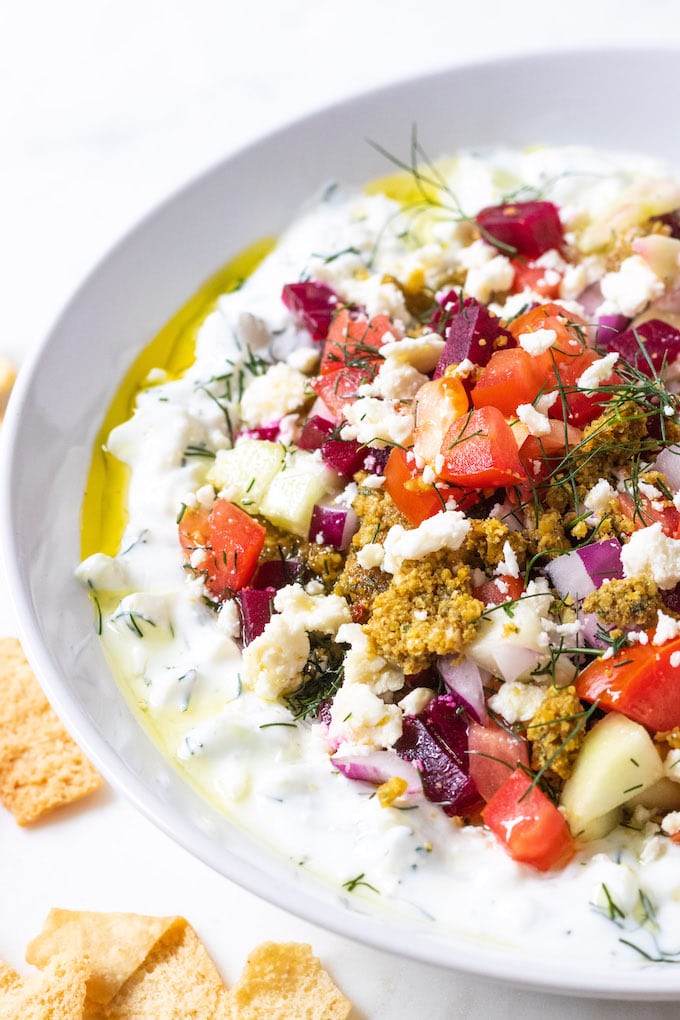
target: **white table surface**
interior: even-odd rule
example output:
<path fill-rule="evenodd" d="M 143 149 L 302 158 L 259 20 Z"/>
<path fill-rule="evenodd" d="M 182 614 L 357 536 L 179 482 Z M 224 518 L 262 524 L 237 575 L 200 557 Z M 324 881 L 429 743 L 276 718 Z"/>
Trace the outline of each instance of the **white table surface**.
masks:
<path fill-rule="evenodd" d="M 642 44 L 680 47 L 680 14 L 676 0 L 572 0 L 568 3 L 436 0 L 420 5 L 410 0 L 100 0 L 23 0 L 0 8 L 0 351 L 19 363 L 43 335 L 64 301 L 91 265 L 140 215 L 192 176 L 271 127 L 337 99 L 398 78 L 490 56 L 550 49 Z M 81 807 L 70 808 L 39 827 L 24 831 L 0 808 L 0 957 L 24 971 L 23 951 L 51 906 L 186 915 L 204 939 L 228 983 L 237 977 L 249 949 L 264 939 L 309 941 L 355 1006 L 351 1020 L 410 1020 L 452 1018 L 583 1018 L 677 1017 L 677 1006 L 548 997 L 397 959 L 320 930 L 246 893 L 189 856 L 109 788 Z M 15 631 L 6 586 L 0 577 L 0 634 Z"/>

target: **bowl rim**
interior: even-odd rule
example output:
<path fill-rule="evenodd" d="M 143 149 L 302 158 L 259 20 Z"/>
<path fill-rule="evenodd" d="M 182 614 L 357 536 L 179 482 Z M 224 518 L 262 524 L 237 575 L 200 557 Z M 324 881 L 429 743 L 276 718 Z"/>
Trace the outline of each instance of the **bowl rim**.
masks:
<path fill-rule="evenodd" d="M 494 59 L 474 60 L 397 80 L 350 96 L 292 119 L 243 145 L 175 188 L 119 237 L 98 260 L 67 301 L 40 343 L 27 353 L 9 403 L 1 433 L 0 480 L 0 548 L 11 601 L 14 606 L 19 634 L 28 659 L 49 699 L 65 725 L 110 784 L 163 832 L 217 872 L 250 892 L 310 922 L 372 947 L 414 960 L 521 987 L 575 995 L 666 1000 L 680 996 L 680 980 L 670 981 L 672 969 L 648 971 L 633 967 L 629 970 L 574 975 L 569 965 L 529 976 L 518 972 L 519 957 L 484 952 L 479 960 L 480 947 L 425 937 L 403 946 L 399 926 L 393 938 L 388 925 L 342 907 L 333 908 L 331 920 L 328 905 L 307 894 L 294 900 L 273 883 L 265 894 L 253 875 L 240 867 L 237 858 L 224 859 L 224 850 L 188 826 L 178 832 L 160 799 L 129 769 L 121 773 L 120 759 L 93 721 L 86 717 L 50 656 L 39 629 L 35 610 L 14 544 L 16 525 L 11 487 L 20 474 L 19 445 L 23 417 L 30 414 L 30 390 L 47 348 L 53 343 L 68 312 L 86 295 L 93 281 L 107 269 L 108 264 L 183 196 L 202 187 L 226 166 L 247 158 L 259 149 L 284 139 L 291 130 L 319 126 L 337 110 L 351 111 L 418 84 L 432 83 L 524 65 L 541 68 L 556 60 L 572 63 L 680 56 L 676 46 L 637 46 L 575 49 L 567 48 Z"/>

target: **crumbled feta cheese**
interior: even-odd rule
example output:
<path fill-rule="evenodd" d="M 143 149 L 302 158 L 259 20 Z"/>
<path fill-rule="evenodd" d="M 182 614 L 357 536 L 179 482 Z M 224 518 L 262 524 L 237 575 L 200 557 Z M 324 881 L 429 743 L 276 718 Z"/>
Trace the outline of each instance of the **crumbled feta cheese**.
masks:
<path fill-rule="evenodd" d="M 495 571 L 495 575 L 506 575 L 515 578 L 519 578 L 519 567 L 516 555 L 509 541 L 505 541 L 503 548 L 503 559 L 497 565 Z"/>
<path fill-rule="evenodd" d="M 274 607 L 277 612 L 288 615 L 309 632 L 314 631 L 334 635 L 343 624 L 350 622 L 351 616 L 346 600 L 338 595 L 310 595 L 298 584 L 291 584 L 280 589 L 274 597 Z"/>
<path fill-rule="evenodd" d="M 528 333 L 523 333 L 519 335 L 518 340 L 520 346 L 532 356 L 537 356 L 546 352 L 554 343 L 557 338 L 557 334 L 555 330 L 542 328 Z"/>
<path fill-rule="evenodd" d="M 195 505 L 206 510 L 210 510 L 215 502 L 215 490 L 212 484 L 207 484 L 200 487 L 195 494 Z"/>
<path fill-rule="evenodd" d="M 384 546 L 380 543 L 374 542 L 364 545 L 357 553 L 357 561 L 361 567 L 368 570 L 382 565 L 385 553 Z"/>
<path fill-rule="evenodd" d="M 427 706 L 436 696 L 434 691 L 430 688 L 420 687 L 415 687 L 399 702 L 399 706 L 404 714 L 413 715 L 417 715 L 424 710 Z"/>
<path fill-rule="evenodd" d="M 344 684 L 367 685 L 376 695 L 401 689 L 404 682 L 404 673 L 400 668 L 387 662 L 383 657 L 376 655 L 372 643 L 359 624 L 349 623 L 340 627 L 336 636 L 336 641 L 341 644 L 350 644 L 344 660 Z"/>
<path fill-rule="evenodd" d="M 358 486 L 356 482 L 350 482 L 341 493 L 336 496 L 334 502 L 339 505 L 348 507 L 351 507 L 358 494 Z"/>
<path fill-rule="evenodd" d="M 531 404 L 521 404 L 517 406 L 516 412 L 518 418 L 527 428 L 531 436 L 541 436 L 548 435 L 551 431 L 551 424 L 549 418 L 540 412 Z"/>
<path fill-rule="evenodd" d="M 320 358 L 320 353 L 318 346 L 315 348 L 302 346 L 296 348 L 290 353 L 286 359 L 288 365 L 296 371 L 306 374 L 310 374 L 314 372 L 318 365 Z"/>
<path fill-rule="evenodd" d="M 638 488 L 640 493 L 650 500 L 663 500 L 663 495 L 659 489 L 654 486 L 641 481 L 638 484 Z"/>
<path fill-rule="evenodd" d="M 664 833 L 671 836 L 680 832 L 680 811 L 673 811 L 665 815 L 661 822 L 661 828 Z"/>
<path fill-rule="evenodd" d="M 384 541 L 385 555 L 383 570 L 393 574 L 397 572 L 405 560 L 416 560 L 442 549 L 457 550 L 463 542 L 470 529 L 470 524 L 463 513 L 457 510 L 445 510 L 422 522 L 416 529 L 405 530 L 401 525 L 394 525 L 388 533 Z"/>
<path fill-rule="evenodd" d="M 599 517 L 607 511 L 610 501 L 616 497 L 616 492 L 606 479 L 600 478 L 596 484 L 587 492 L 584 498 L 584 504 L 586 508 Z"/>
<path fill-rule="evenodd" d="M 508 291 L 512 285 L 515 271 L 509 259 L 502 255 L 497 255 L 481 266 L 469 268 L 465 282 L 465 290 L 468 295 L 485 304 L 489 302 L 491 298 L 495 293 Z"/>
<path fill-rule="evenodd" d="M 269 424 L 302 407 L 307 399 L 307 379 L 301 372 L 284 362 L 278 362 L 268 368 L 263 375 L 255 377 L 246 388 L 241 401 L 241 412 L 243 420 L 250 428 Z"/>
<path fill-rule="evenodd" d="M 527 721 L 533 717 L 546 696 L 546 691 L 533 685 L 517 681 L 503 683 L 497 693 L 491 696 L 488 702 L 490 708 L 501 716 L 510 724 Z"/>
<path fill-rule="evenodd" d="M 222 604 L 216 617 L 216 624 L 221 633 L 230 638 L 238 638 L 241 633 L 241 621 L 237 605 L 234 599 L 229 599 Z"/>
<path fill-rule="evenodd" d="M 680 581 L 680 540 L 668 537 L 663 533 L 660 521 L 652 525 L 634 532 L 622 549 L 621 560 L 625 578 L 647 574 L 663 591 L 672 588 Z"/>
<path fill-rule="evenodd" d="M 665 776 L 672 781 L 680 783 L 680 749 L 673 748 L 669 751 L 664 760 L 663 766 Z"/>
<path fill-rule="evenodd" d="M 495 258 L 498 253 L 496 248 L 480 238 L 463 248 L 459 253 L 458 259 L 460 266 L 469 270 L 481 268 Z"/>
<path fill-rule="evenodd" d="M 411 366 L 422 373 L 430 373 L 436 366 L 445 344 L 444 340 L 436 333 L 430 332 L 418 337 L 407 337 L 398 341 L 383 343 L 379 350 L 380 355 L 388 361 L 392 361 Z"/>
<path fill-rule="evenodd" d="M 373 475 L 367 475 L 362 481 L 362 487 L 374 490 L 378 490 L 383 488 L 386 480 L 384 476 L 372 474 Z"/>
<path fill-rule="evenodd" d="M 653 645 L 658 646 L 679 636 L 680 634 L 680 620 L 671 617 L 659 610 L 657 612 L 657 623 L 654 635 L 652 641 Z"/>
<path fill-rule="evenodd" d="M 328 735 L 331 742 L 338 742 L 341 746 L 346 744 L 377 749 L 390 748 L 402 735 L 402 713 L 399 706 L 387 704 L 367 686 L 359 684 L 349 684 L 345 683 L 335 695 L 331 709 L 331 719 Z"/>
<path fill-rule="evenodd" d="M 597 314 L 620 314 L 632 318 L 638 314 L 655 298 L 661 295 L 665 286 L 640 255 L 635 254 L 630 256 L 623 261 L 617 271 L 605 274 L 600 283 L 602 293 L 605 300 L 597 310 Z"/>
<path fill-rule="evenodd" d="M 577 380 L 576 385 L 582 389 L 591 390 L 596 389 L 602 385 L 611 376 L 613 368 L 619 358 L 619 352 L 611 352 L 602 358 L 592 363 L 581 375 Z"/>
<path fill-rule="evenodd" d="M 466 358 L 456 365 L 451 367 L 449 374 L 454 377 L 459 378 L 466 378 L 474 371 L 476 367 L 470 359 Z"/>
<path fill-rule="evenodd" d="M 354 439 L 361 443 L 371 443 L 375 441 L 402 446 L 407 446 L 413 429 L 413 414 L 402 407 L 397 409 L 392 401 L 383 400 L 368 396 L 359 398 L 353 403 L 343 407 L 343 414 L 347 423 L 341 430 L 341 439 L 346 440 Z"/>
<path fill-rule="evenodd" d="M 266 626 L 264 632 L 244 648 L 242 675 L 244 684 L 265 700 L 275 701 L 279 696 L 296 690 L 300 685 L 302 672 L 310 653 L 309 638 L 303 625 L 287 614 L 275 614 Z"/>
<path fill-rule="evenodd" d="M 409 400 L 413 398 L 423 384 L 428 381 L 429 377 L 407 362 L 393 357 L 385 361 L 373 382 L 360 387 L 359 394 L 364 395 L 381 396 L 388 400 Z"/>

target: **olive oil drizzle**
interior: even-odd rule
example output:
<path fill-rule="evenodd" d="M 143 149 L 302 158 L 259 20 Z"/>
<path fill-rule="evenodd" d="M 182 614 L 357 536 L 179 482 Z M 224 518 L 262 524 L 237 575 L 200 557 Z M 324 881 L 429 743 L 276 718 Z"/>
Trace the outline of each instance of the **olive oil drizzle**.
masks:
<path fill-rule="evenodd" d="M 121 540 L 127 521 L 126 500 L 130 469 L 106 449 L 106 440 L 112 429 L 129 418 L 133 411 L 137 394 L 150 385 L 146 380 L 151 369 L 160 367 L 166 371 L 168 380 L 180 378 L 193 362 L 197 333 L 204 320 L 215 308 L 220 295 L 237 289 L 275 245 L 273 238 L 264 238 L 243 251 L 204 283 L 198 290 L 175 314 L 134 360 L 124 377 L 105 415 L 95 441 L 81 512 L 81 555 L 83 559 L 98 551 L 114 556 L 119 550 Z"/>

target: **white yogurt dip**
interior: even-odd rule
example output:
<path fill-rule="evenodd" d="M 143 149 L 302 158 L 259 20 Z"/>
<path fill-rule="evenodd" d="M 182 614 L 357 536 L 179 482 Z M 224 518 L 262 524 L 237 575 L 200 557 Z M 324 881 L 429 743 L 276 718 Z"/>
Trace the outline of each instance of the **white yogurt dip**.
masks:
<path fill-rule="evenodd" d="M 676 584 L 671 561 L 680 540 L 659 533 L 678 509 L 680 480 L 653 470 L 655 458 L 672 440 L 646 445 L 634 477 L 614 455 L 602 479 L 576 475 L 573 505 L 555 503 L 566 544 L 555 558 L 532 522 L 548 439 L 562 432 L 565 459 L 581 448 L 584 431 L 617 395 L 605 389 L 623 360 L 595 353 L 566 393 L 600 397 L 597 413 L 564 423 L 554 409 L 565 397 L 560 380 L 500 411 L 524 475 L 499 482 L 497 472 L 518 470 L 494 462 L 491 474 L 462 485 L 445 438 L 455 418 L 459 444 L 467 438 L 463 422 L 487 403 L 451 412 L 479 384 L 484 365 L 471 354 L 447 361 L 449 417 L 420 398 L 447 349 L 449 322 L 463 307 L 488 309 L 503 332 L 529 306 L 558 300 L 575 355 L 590 354 L 596 331 L 572 324 L 607 316 L 630 317 L 672 300 L 680 271 L 673 228 L 659 219 L 680 206 L 680 190 L 652 160 L 573 148 L 456 156 L 439 164 L 445 188 L 415 189 L 403 206 L 385 194 L 347 193 L 333 187 L 299 217 L 239 290 L 222 295 L 199 327 L 194 364 L 178 379 L 156 370 L 140 388 L 133 416 L 112 429 L 106 448 L 129 468 L 126 526 L 116 556 L 94 553 L 77 570 L 96 601 L 101 638 L 113 671 L 163 750 L 229 817 L 296 864 L 361 900 L 372 911 L 405 916 L 430 927 L 591 960 L 596 952 L 613 967 L 680 957 L 680 849 L 671 838 L 680 828 L 680 777 L 675 774 L 677 736 L 657 740 L 642 793 L 663 777 L 667 803 L 631 804 L 637 784 L 587 817 L 560 792 L 566 777 L 530 757 L 543 752 L 536 715 L 585 663 L 573 649 L 590 642 L 590 657 L 622 655 L 604 617 L 596 640 L 576 600 L 602 587 L 589 575 L 577 593 L 578 572 L 559 573 L 567 556 L 603 538 L 637 542 L 649 553 L 625 559 L 621 606 L 644 573 L 658 566 L 661 595 Z M 490 796 L 470 796 L 453 818 L 422 794 L 423 755 L 403 752 L 410 719 L 430 720 L 433 701 L 447 694 L 440 665 L 445 655 L 472 672 L 494 718 L 514 731 L 530 756 L 526 771 L 551 787 L 577 841 L 572 861 L 537 869 L 512 857 L 478 814 Z M 272 592 L 273 614 L 264 631 L 242 648 L 241 619 L 225 572 L 247 588 L 238 559 L 206 542 L 180 544 L 178 529 L 207 519 L 220 499 L 270 532 L 269 556 L 282 534 L 302 548 L 287 558 L 305 561 L 312 504 L 338 511 L 351 536 L 353 504 L 362 520 L 395 485 L 383 474 L 388 450 L 401 450 L 416 483 L 405 491 L 441 500 L 422 519 L 388 518 L 354 548 L 355 574 L 335 588 L 343 563 L 311 557 L 307 575 Z M 334 408 L 329 349 L 280 298 L 283 286 L 311 280 L 337 295 L 333 311 L 378 330 L 378 340 L 348 340 L 336 372 L 363 371 Z M 555 204 L 563 240 L 528 258 L 475 217 L 485 207 L 517 208 L 528 202 Z M 446 594 L 413 595 L 414 641 L 370 628 L 376 604 L 393 592 L 399 613 L 408 597 L 408 569 L 434 577 L 445 562 L 452 566 Z M 344 476 L 322 447 L 298 446 L 305 422 L 314 415 L 331 422 L 333 442 L 366 446 L 362 468 Z M 494 347 L 521 350 L 532 372 L 559 342 L 550 320 Z M 586 699 L 555 746 L 555 758 L 618 706 Z M 327 670 L 338 682 L 306 718 L 295 696 L 328 649 Z M 659 650 L 678 640 L 673 607 L 658 611 Z M 625 648 L 645 648 L 654 627 L 627 621 Z M 498 523 L 499 549 L 480 553 L 479 521 Z M 456 584 L 465 587 L 440 628 L 432 620 Z M 671 377 L 658 415 L 675 420 Z M 645 749 L 660 728 L 631 722 Z M 367 576 L 383 595 L 356 594 Z M 313 544 L 335 553 L 326 531 Z M 576 747 L 567 774 L 586 756 Z M 647 610 L 661 596 L 645 591 Z M 558 711 L 543 727 L 563 723 Z"/>

